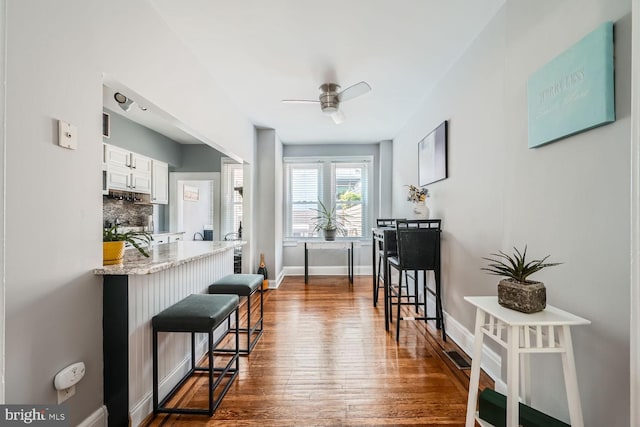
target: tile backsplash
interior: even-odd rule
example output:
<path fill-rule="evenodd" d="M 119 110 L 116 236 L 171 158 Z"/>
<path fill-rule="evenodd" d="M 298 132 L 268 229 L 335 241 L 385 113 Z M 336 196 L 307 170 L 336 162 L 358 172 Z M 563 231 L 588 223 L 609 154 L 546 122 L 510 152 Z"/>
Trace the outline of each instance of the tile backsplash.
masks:
<path fill-rule="evenodd" d="M 103 222 L 105 227 L 115 223 L 116 218 L 122 226 L 148 226 L 148 217 L 153 214 L 153 206 L 146 204 L 137 204 L 130 201 L 114 199 L 107 196 L 103 196 Z"/>

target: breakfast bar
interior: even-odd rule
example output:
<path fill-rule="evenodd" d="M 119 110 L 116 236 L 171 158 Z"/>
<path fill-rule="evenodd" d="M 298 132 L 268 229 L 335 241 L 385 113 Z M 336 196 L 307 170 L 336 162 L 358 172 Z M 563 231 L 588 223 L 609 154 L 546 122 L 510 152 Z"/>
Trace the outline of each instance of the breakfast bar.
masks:
<path fill-rule="evenodd" d="M 123 264 L 96 268 L 93 273 L 103 276 L 103 324 L 104 392 L 110 426 L 139 425 L 152 410 L 152 337 L 151 318 L 166 308 L 192 294 L 207 293 L 208 286 L 217 280 L 234 272 L 234 248 L 244 245 L 245 241 L 179 241 L 154 247 L 147 258 L 134 249 L 126 250 Z M 175 385 L 189 368 L 190 360 L 190 339 L 180 334 L 167 334 L 160 338 L 158 345 L 162 353 L 162 360 L 159 368 L 160 394 L 164 395 Z M 206 351 L 204 338 L 197 339 L 198 354 L 204 355 Z M 225 332 L 221 329 L 215 336 L 220 336 Z"/>

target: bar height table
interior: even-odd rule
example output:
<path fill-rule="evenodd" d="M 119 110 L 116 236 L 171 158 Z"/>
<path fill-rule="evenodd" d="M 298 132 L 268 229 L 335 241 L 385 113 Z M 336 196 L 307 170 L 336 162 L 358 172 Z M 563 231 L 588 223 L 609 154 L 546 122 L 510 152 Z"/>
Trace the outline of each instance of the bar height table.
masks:
<path fill-rule="evenodd" d="M 385 331 L 389 331 L 389 318 L 388 285 L 389 282 L 387 261 L 388 245 L 390 241 L 396 239 L 396 231 L 395 227 L 381 227 L 372 229 L 372 256 L 373 278 L 373 291 L 376 292 L 376 288 L 378 285 L 377 256 L 379 249 L 379 242 L 382 247 L 382 266 L 384 281 L 383 295 L 384 299 Z M 374 299 L 374 307 L 376 306 L 376 302 Z"/>
<path fill-rule="evenodd" d="M 466 416 L 466 427 L 473 427 L 475 423 L 476 404 L 478 391 L 483 339 L 484 335 L 491 338 L 507 350 L 507 427 L 517 427 L 519 423 L 520 358 L 523 354 L 523 398 L 525 403 L 530 405 L 529 362 L 529 355 L 533 353 L 559 353 L 562 358 L 563 372 L 572 427 L 584 427 L 570 330 L 570 326 L 591 324 L 590 321 L 549 305 L 541 312 L 528 314 L 509 309 L 500 305 L 496 296 L 483 296 L 473 297 L 465 296 L 465 300 L 476 307 L 475 337 Z"/>

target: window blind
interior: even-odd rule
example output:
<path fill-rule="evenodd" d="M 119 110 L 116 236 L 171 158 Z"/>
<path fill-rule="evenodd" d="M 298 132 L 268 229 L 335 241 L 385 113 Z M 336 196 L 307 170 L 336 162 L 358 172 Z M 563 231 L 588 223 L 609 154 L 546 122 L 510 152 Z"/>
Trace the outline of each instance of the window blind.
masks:
<path fill-rule="evenodd" d="M 320 158 L 303 161 L 296 159 L 285 159 L 285 237 L 293 238 L 316 237 L 322 235 L 317 231 L 313 230 L 313 222 L 317 214 L 315 210 L 319 208 L 319 200 L 329 209 L 335 206 L 338 216 L 345 218 L 346 237 L 365 237 L 369 228 L 371 213 L 369 184 L 371 171 L 369 159 L 335 158 Z"/>
<path fill-rule="evenodd" d="M 222 184 L 222 194 L 223 202 L 221 228 L 221 235 L 224 239 L 226 235 L 230 239 L 236 239 L 241 237 L 232 233 L 237 233 L 241 223 L 243 214 L 243 202 L 242 198 L 243 182 L 243 165 L 238 163 L 223 163 Z"/>

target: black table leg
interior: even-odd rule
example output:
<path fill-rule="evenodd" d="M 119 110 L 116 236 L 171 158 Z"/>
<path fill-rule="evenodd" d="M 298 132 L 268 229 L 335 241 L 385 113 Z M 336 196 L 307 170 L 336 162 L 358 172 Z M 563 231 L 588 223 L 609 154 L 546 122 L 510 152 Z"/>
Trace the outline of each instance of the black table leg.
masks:
<path fill-rule="evenodd" d="M 307 244 L 305 241 L 305 257 L 304 255 L 305 261 L 305 275 L 304 273 L 305 280 L 305 284 L 309 283 L 308 282 L 308 251 Z"/>
<path fill-rule="evenodd" d="M 372 232 L 372 257 L 373 279 L 373 304 L 374 308 L 376 307 L 377 303 L 376 297 L 377 287 L 377 279 L 378 273 L 376 269 L 376 241 L 375 232 Z"/>
<path fill-rule="evenodd" d="M 348 258 L 349 266 L 349 280 L 350 284 L 353 284 L 354 278 L 354 253 L 353 242 L 351 242 L 350 245 L 350 249 L 348 249 L 348 254 L 349 260 Z"/>

